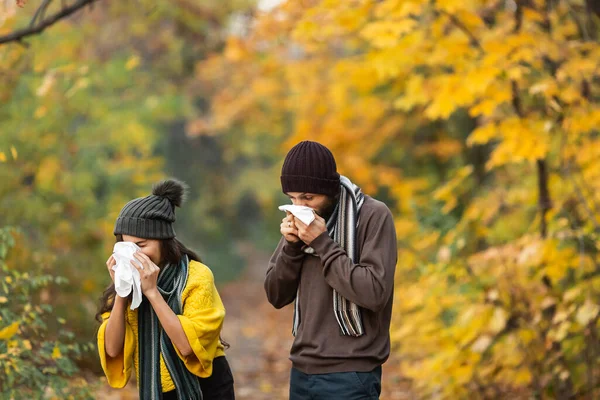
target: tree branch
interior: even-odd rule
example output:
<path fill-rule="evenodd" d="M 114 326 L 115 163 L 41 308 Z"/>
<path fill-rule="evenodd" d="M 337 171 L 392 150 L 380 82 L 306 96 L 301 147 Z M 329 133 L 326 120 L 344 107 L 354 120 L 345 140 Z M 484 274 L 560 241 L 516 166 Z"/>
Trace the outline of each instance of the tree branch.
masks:
<path fill-rule="evenodd" d="M 0 36 L 0 45 L 12 42 L 22 42 L 23 39 L 29 36 L 39 34 L 52 25 L 62 19 L 66 18 L 72 14 L 83 8 L 87 5 L 92 4 L 95 0 L 77 0 L 76 2 L 69 6 L 63 8 L 63 9 L 47 18 L 43 18 L 35 25 L 35 20 L 39 15 L 43 13 L 48 5 L 49 1 L 44 1 L 34 16 L 33 24 L 26 28 L 20 29 L 4 36 Z"/>
<path fill-rule="evenodd" d="M 538 181 L 538 191 L 539 195 L 538 202 L 539 207 L 541 216 L 541 237 L 546 239 L 547 235 L 547 228 L 546 213 L 550 210 L 552 206 L 548 186 L 548 174 L 546 162 L 544 159 L 537 159 Z"/>
<path fill-rule="evenodd" d="M 481 44 L 477 38 L 456 16 L 449 13 L 444 10 L 441 10 L 441 13 L 447 15 L 452 23 L 464 33 L 468 36 L 471 45 L 475 47 L 481 52 L 483 53 L 483 48 Z"/>
<path fill-rule="evenodd" d="M 519 93 L 519 88 L 517 83 L 515 80 L 511 80 L 512 103 L 513 109 L 520 119 L 524 118 L 524 112 L 522 108 L 522 104 Z"/>
<path fill-rule="evenodd" d="M 516 5 L 515 18 L 515 24 L 513 32 L 517 34 L 520 30 L 522 26 L 523 18 L 523 7 L 522 0 L 515 0 Z"/>
<path fill-rule="evenodd" d="M 51 2 L 53 1 L 51 0 L 44 0 L 42 4 L 37 10 L 29 25 L 30 28 L 35 26 L 35 24 L 39 17 L 42 21 L 45 17 L 46 10 Z"/>
<path fill-rule="evenodd" d="M 545 239 L 547 236 L 547 222 L 546 218 L 548 211 L 552 208 L 552 204 L 548 184 L 548 173 L 546 159 L 538 159 L 536 162 L 538 178 L 538 205 L 540 213 L 540 236 Z M 525 118 L 525 114 L 523 110 L 523 107 L 519 93 L 519 88 L 516 80 L 511 80 L 512 100 L 512 104 L 516 114 L 521 119 Z"/>

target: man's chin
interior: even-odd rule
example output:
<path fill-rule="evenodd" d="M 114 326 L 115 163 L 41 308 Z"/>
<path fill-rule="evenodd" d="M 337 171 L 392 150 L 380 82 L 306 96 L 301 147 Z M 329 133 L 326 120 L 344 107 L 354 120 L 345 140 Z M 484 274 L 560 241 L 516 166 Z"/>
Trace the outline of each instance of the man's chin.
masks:
<path fill-rule="evenodd" d="M 332 214 L 333 214 L 335 207 L 336 206 L 331 206 L 323 210 L 315 210 L 315 213 L 326 221 L 328 221 Z"/>

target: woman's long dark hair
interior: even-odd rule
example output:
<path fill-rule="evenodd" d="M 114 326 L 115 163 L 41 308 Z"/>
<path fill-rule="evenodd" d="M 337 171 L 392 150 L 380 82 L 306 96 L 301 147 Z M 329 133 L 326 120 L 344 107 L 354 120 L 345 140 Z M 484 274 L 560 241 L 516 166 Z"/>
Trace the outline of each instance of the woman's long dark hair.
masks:
<path fill-rule="evenodd" d="M 190 261 L 194 260 L 195 261 L 202 262 L 200 257 L 192 250 L 187 248 L 185 245 L 175 238 L 171 239 L 160 240 L 161 263 L 161 267 L 168 264 L 178 265 L 182 257 L 186 254 Z M 110 283 L 112 284 L 106 288 L 100 299 L 100 306 L 95 316 L 96 320 L 101 323 L 102 321 L 102 314 L 112 311 L 116 294 L 114 283 Z M 231 346 L 221 338 L 219 339 L 225 348 L 229 348 Z M 122 235 L 116 235 L 116 242 L 120 242 L 123 241 Z"/>

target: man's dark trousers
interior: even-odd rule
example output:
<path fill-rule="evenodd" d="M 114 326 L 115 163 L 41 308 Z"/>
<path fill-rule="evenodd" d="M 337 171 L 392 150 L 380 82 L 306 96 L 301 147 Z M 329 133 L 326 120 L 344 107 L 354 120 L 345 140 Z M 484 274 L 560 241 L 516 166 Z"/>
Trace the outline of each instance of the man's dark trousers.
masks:
<path fill-rule="evenodd" d="M 382 370 L 380 366 L 369 372 L 350 372 L 319 374 L 305 374 L 293 367 L 291 371 L 290 382 L 290 400 L 378 400 L 381 392 L 381 382 Z"/>

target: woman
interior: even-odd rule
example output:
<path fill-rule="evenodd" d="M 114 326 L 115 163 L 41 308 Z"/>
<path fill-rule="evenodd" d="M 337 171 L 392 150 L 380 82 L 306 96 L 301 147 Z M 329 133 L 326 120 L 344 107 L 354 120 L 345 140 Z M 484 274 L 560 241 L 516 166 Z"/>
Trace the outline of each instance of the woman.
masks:
<path fill-rule="evenodd" d="M 140 399 L 147 400 L 163 399 L 184 400 L 234 399 L 233 379 L 220 337 L 225 311 L 209 268 L 200 262 L 199 257 L 176 239 L 172 224 L 175 220 L 175 207 L 180 207 L 184 199 L 185 185 L 175 180 L 166 180 L 154 186 L 152 195 L 132 200 L 124 206 L 117 219 L 114 231 L 117 241 L 134 242 L 141 249 L 133 255 L 141 265 L 131 263 L 140 273 L 143 301 L 137 309 L 130 310 L 131 298 L 117 297 L 114 286 L 114 270 L 115 260 L 112 255 L 106 263 L 113 284 L 105 291 L 97 318 L 102 323 L 98 332 L 98 348 L 102 367 L 111 386 L 120 389 L 127 384 L 133 367 L 137 374 Z"/>

